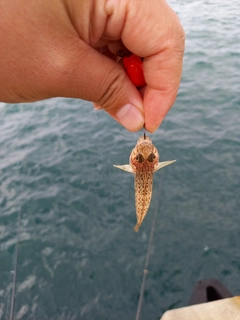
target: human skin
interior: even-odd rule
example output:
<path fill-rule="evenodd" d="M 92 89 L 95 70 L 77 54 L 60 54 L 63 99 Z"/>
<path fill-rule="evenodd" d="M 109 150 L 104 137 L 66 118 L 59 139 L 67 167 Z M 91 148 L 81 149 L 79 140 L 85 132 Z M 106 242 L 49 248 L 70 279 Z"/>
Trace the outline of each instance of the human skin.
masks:
<path fill-rule="evenodd" d="M 146 130 L 154 132 L 160 124 L 176 99 L 181 77 L 184 46 L 184 31 L 175 13 L 164 0 L 34 0 L 0 0 L 0 7 L 1 16 L 0 23 L 0 101 L 10 103 L 31 102 L 54 97 L 66 97 L 79 98 L 91 101 L 97 106 L 103 109 L 130 131 L 136 131 L 145 126 Z M 121 65 L 112 59 L 121 48 L 126 48 L 131 52 L 143 58 L 144 74 L 147 85 L 139 90 L 132 84 Z M 109 54 L 108 49 L 113 55 Z"/>

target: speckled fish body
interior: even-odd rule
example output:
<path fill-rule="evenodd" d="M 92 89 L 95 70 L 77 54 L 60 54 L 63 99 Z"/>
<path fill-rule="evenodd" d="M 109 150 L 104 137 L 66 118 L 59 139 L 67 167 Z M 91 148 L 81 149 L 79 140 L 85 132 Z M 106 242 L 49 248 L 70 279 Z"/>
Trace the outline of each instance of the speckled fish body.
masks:
<path fill-rule="evenodd" d="M 129 165 L 115 165 L 115 167 L 134 174 L 135 176 L 135 199 L 136 211 L 137 223 L 134 229 L 137 232 L 147 212 L 150 205 L 152 195 L 153 179 L 153 174 L 158 170 L 176 161 L 175 160 L 162 162 L 159 162 L 159 154 L 156 148 L 152 143 L 151 139 L 145 135 L 139 139 L 136 145 L 132 151 L 130 155 L 129 161 Z"/>

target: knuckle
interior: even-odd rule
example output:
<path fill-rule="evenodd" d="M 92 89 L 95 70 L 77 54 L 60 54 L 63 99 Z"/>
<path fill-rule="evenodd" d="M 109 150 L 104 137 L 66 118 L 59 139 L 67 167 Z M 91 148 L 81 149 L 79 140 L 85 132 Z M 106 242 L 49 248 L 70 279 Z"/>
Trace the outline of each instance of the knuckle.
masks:
<path fill-rule="evenodd" d="M 121 94 L 124 81 L 126 76 L 125 76 L 123 71 L 122 70 L 116 71 L 115 69 L 111 76 L 106 79 L 106 83 L 102 85 L 103 90 L 100 97 L 96 103 L 103 108 L 109 113 L 111 114 L 115 110 L 117 106 L 121 104 Z"/>

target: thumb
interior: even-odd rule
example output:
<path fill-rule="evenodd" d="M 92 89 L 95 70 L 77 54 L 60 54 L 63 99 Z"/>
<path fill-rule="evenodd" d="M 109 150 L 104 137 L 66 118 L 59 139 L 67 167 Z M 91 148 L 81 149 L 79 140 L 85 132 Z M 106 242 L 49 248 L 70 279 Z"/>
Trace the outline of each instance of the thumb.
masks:
<path fill-rule="evenodd" d="M 68 71 L 64 75 L 65 80 L 61 89 L 61 93 L 65 96 L 79 98 L 91 101 L 96 105 L 110 114 L 113 118 L 130 131 L 138 131 L 144 126 L 143 104 L 142 97 L 136 88 L 129 79 L 123 68 L 117 63 L 108 57 L 103 55 L 88 45 L 84 42 L 80 40 L 80 47 L 70 51 L 74 52 L 70 57 L 70 66 L 67 67 Z"/>

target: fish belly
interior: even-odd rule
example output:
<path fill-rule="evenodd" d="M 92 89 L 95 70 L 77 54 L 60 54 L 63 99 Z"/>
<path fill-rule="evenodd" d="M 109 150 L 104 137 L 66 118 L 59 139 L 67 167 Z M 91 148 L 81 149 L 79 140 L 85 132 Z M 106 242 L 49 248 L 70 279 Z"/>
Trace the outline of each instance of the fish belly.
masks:
<path fill-rule="evenodd" d="M 150 203 L 152 195 L 153 177 L 153 172 L 151 171 L 140 171 L 135 174 L 135 197 L 136 211 L 137 223 L 134 229 L 137 232 L 148 210 Z"/>

